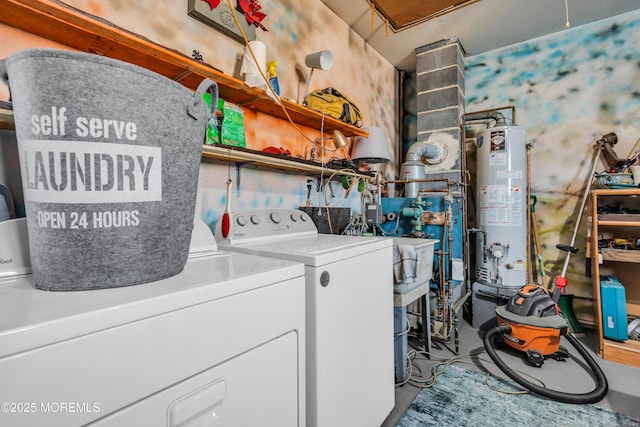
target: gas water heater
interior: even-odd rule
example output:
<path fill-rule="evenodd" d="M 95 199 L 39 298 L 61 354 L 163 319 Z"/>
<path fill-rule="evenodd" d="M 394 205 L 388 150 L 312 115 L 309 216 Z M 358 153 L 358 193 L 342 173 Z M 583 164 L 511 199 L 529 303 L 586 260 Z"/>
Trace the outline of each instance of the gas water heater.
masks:
<path fill-rule="evenodd" d="M 476 191 L 477 221 L 476 240 L 476 282 L 500 289 L 508 288 L 517 289 L 527 284 L 527 230 L 528 206 L 527 158 L 524 128 L 517 126 L 497 126 L 483 130 L 477 138 L 477 168 Z"/>

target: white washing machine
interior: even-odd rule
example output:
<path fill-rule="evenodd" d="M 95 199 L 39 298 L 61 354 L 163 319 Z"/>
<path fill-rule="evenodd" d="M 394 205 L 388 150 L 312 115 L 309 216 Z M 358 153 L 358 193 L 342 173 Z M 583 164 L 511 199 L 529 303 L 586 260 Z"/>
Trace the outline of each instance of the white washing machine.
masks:
<path fill-rule="evenodd" d="M 182 273 L 168 279 L 124 288 L 73 292 L 48 292 L 34 289 L 30 275 L 0 275 L 0 426 L 230 426 L 305 426 L 304 268 L 300 263 L 219 251 L 209 229 L 193 234 L 208 237 L 208 242 L 193 242 L 189 259 Z M 8 251 L 21 252 L 17 247 L 7 248 L 1 245 L 0 256 L 4 259 Z M 0 230 L 10 226 L 2 222 Z"/>
<path fill-rule="evenodd" d="M 278 209 L 263 209 L 233 213 L 230 235 L 223 239 L 219 226 L 215 234 L 219 247 L 227 250 L 304 263 L 306 280 L 307 384 L 307 426 L 312 427 L 365 427 L 380 426 L 394 406 L 393 303 L 393 266 L 392 239 L 369 237 L 343 236 L 320 234 L 309 216 L 300 210 Z"/>

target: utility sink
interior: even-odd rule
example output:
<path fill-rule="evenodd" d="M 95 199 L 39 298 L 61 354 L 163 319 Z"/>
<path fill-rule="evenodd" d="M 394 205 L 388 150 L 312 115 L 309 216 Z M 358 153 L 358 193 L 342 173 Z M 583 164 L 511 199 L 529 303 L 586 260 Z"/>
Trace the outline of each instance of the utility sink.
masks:
<path fill-rule="evenodd" d="M 412 288 L 416 286 L 421 285 L 427 282 L 431 279 L 433 269 L 434 251 L 434 245 L 440 241 L 437 239 L 430 239 L 403 237 L 393 237 L 393 244 L 400 249 L 405 245 L 413 245 L 417 256 L 416 263 L 416 281 L 395 281 L 397 285 L 406 285 Z"/>
<path fill-rule="evenodd" d="M 407 351 L 408 347 L 407 338 L 407 306 L 420 298 L 424 307 L 430 307 L 429 296 L 429 282 L 433 273 L 434 245 L 440 241 L 436 239 L 425 239 L 405 237 L 393 237 L 394 252 L 394 288 L 394 360 L 396 384 L 404 381 L 407 376 Z M 397 263 L 402 254 L 413 255 L 411 250 L 403 251 L 409 245 L 415 248 L 416 262 L 414 271 L 416 276 L 415 280 L 407 280 L 399 281 L 395 279 L 401 272 Z M 431 347 L 430 327 L 422 327 L 425 351 L 429 352 Z M 422 325 L 430 325 L 430 309 L 422 309 Z M 414 268 L 413 264 L 409 263 L 409 268 Z M 399 254 L 395 250 L 400 249 Z"/>

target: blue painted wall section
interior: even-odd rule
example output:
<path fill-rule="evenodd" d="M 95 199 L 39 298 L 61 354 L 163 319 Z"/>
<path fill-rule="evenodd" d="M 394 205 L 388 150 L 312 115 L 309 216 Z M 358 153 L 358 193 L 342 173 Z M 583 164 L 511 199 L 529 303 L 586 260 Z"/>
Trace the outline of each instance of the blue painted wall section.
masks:
<path fill-rule="evenodd" d="M 451 227 L 449 231 L 445 226 L 428 224 L 422 225 L 422 229 L 425 238 L 438 239 L 439 243 L 435 245 L 434 265 L 433 269 L 434 277 L 431 287 L 436 290 L 439 288 L 440 277 L 443 272 L 446 290 L 450 283 L 453 288 L 452 294 L 459 296 L 464 293 L 462 280 L 451 280 L 450 260 L 463 259 L 464 251 L 462 239 L 455 236 L 462 236 L 463 230 L 462 201 L 454 198 L 451 204 Z M 382 224 L 382 228 L 386 235 L 411 237 L 415 226 L 411 224 L 413 217 L 409 216 L 403 216 L 403 211 L 410 210 L 415 207 L 415 199 L 407 198 L 382 198 L 382 211 L 385 216 L 392 212 L 396 214 L 396 221 L 386 221 Z M 443 197 L 426 197 L 422 199 L 424 203 L 424 209 L 434 212 L 447 213 L 449 202 Z M 442 263 L 437 252 L 444 253 Z M 444 270 L 441 270 L 440 265 L 444 265 Z M 454 237 L 450 242 L 449 235 Z"/>

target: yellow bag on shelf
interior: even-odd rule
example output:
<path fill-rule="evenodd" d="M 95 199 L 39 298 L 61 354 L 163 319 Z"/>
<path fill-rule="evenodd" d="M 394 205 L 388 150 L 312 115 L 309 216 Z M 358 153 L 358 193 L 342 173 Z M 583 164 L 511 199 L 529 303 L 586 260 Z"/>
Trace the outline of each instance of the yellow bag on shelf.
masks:
<path fill-rule="evenodd" d="M 315 90 L 309 94 L 307 102 L 307 107 L 344 122 L 361 128 L 363 124 L 363 116 L 360 110 L 350 99 L 331 87 L 323 89 Z"/>

